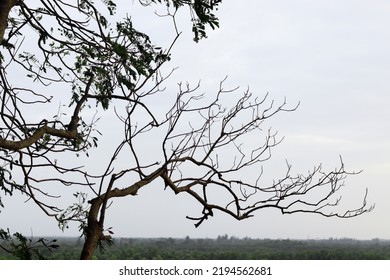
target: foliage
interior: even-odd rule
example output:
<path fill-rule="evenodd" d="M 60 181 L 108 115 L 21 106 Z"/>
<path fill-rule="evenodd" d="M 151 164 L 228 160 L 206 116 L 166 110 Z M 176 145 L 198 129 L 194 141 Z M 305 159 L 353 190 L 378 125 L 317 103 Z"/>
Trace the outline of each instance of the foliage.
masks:
<path fill-rule="evenodd" d="M 141 2 L 147 5 L 151 2 L 165 2 L 168 8 L 172 5 L 175 9 L 177 9 L 187 4 L 190 8 L 192 25 L 192 30 L 194 34 L 194 39 L 197 43 L 201 39 L 206 37 L 206 25 L 208 25 L 213 29 L 219 26 L 219 22 L 217 17 L 212 12 L 213 10 L 217 10 L 218 6 L 223 0 L 194 0 L 196 1 L 188 0 L 142 0 Z"/>
<path fill-rule="evenodd" d="M 153 239 L 131 238 L 115 238 L 112 246 L 108 247 L 103 251 L 97 251 L 93 259 L 106 260 L 236 260 L 350 260 L 390 260 L 390 242 L 386 240 L 358 240 L 345 238 L 341 239 L 313 240 L 265 239 L 237 238 L 224 235 L 215 239 L 177 238 L 157 238 Z M 64 260 L 78 259 L 81 246 L 80 239 L 74 238 L 59 238 L 60 247 L 51 253 L 47 251 L 44 255 L 47 259 Z M 3 257 L 0 251 L 0 259 Z M 8 257 L 4 254 L 3 258 Z"/>
<path fill-rule="evenodd" d="M 57 239 L 48 240 L 44 238 L 40 238 L 35 240 L 31 238 L 27 238 L 23 235 L 17 232 L 11 235 L 8 229 L 6 231 L 0 228 L 0 248 L 4 250 L 4 251 L 18 259 L 25 260 L 31 260 L 36 259 L 40 260 L 44 259 L 48 252 L 51 253 L 53 249 L 56 249 L 60 246 L 56 243 Z"/>
<path fill-rule="evenodd" d="M 347 260 L 390 259 L 389 249 L 390 245 L 389 241 L 378 241 L 376 240 L 364 241 L 349 239 L 312 240 L 266 239 L 237 238 L 224 235 L 214 239 L 192 239 L 188 237 L 184 239 L 161 238 L 153 239 L 116 239 L 114 245 L 106 252 L 97 254 L 98 259 L 142 259 L 205 260 L 295 260 Z"/>

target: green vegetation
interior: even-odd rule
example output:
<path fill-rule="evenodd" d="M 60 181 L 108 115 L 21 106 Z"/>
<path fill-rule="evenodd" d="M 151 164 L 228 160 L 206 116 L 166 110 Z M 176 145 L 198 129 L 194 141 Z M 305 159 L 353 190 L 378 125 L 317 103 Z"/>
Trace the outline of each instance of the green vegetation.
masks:
<path fill-rule="evenodd" d="M 376 239 L 365 241 L 350 239 L 304 240 L 289 240 L 253 239 L 248 238 L 240 239 L 224 235 L 214 239 L 192 239 L 188 237 L 183 239 L 165 238 L 148 239 L 138 238 L 122 238 L 114 239 L 113 245 L 100 250 L 96 250 L 94 259 L 117 260 L 206 260 L 252 260 L 256 259 L 269 260 L 381 260 L 385 259 L 390 260 L 390 240 L 382 240 Z M 83 241 L 77 238 L 58 239 L 59 248 L 51 251 L 47 250 L 41 254 L 46 255 L 46 259 L 78 259 Z M 13 258 L 0 250 L 0 259 L 8 259 Z"/>

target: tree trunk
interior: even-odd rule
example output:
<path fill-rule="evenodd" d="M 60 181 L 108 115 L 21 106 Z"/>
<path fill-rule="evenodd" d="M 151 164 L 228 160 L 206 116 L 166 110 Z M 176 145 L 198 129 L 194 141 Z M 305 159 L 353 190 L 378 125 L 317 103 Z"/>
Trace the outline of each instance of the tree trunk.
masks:
<path fill-rule="evenodd" d="M 99 210 L 103 203 L 103 199 L 100 197 L 96 197 L 90 201 L 91 205 L 88 215 L 86 233 L 85 231 L 86 238 L 80 258 L 80 259 L 84 260 L 88 260 L 92 259 L 95 250 L 101 237 L 103 236 L 103 219 L 98 220 Z"/>
<path fill-rule="evenodd" d="M 95 250 L 102 235 L 103 229 L 101 225 L 100 225 L 98 221 L 90 222 L 89 220 L 88 225 L 88 227 L 86 235 L 86 238 L 80 258 L 82 260 L 88 260 L 92 259 Z"/>
<path fill-rule="evenodd" d="M 111 175 L 111 179 L 106 193 L 96 197 L 88 202 L 91 204 L 91 207 L 88 214 L 86 233 L 85 231 L 86 238 L 80 258 L 80 259 L 85 260 L 90 260 L 93 256 L 93 254 L 99 242 L 107 238 L 103 233 L 105 214 L 107 203 L 108 200 L 113 197 L 125 197 L 129 195 L 136 195 L 139 189 L 153 181 L 167 172 L 166 166 L 164 166 L 157 169 L 157 170 L 146 176 L 139 181 L 128 187 L 121 189 L 116 188 L 112 189 L 114 183 L 116 179 L 120 178 L 123 174 L 118 175 L 114 174 Z"/>
<path fill-rule="evenodd" d="M 18 1 L 19 0 L 0 0 L 0 43 L 2 42 L 4 38 L 4 34 L 7 26 L 7 22 L 9 13 L 13 6 L 15 6 Z"/>

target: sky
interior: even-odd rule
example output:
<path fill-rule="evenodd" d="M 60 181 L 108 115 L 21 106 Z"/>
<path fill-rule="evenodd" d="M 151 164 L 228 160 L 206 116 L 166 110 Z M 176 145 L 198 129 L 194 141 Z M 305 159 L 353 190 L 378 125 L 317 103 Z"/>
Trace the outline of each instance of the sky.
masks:
<path fill-rule="evenodd" d="M 211 238 L 226 234 L 237 237 L 302 239 L 311 238 L 349 238 L 366 239 L 379 238 L 390 239 L 390 180 L 387 175 L 390 169 L 390 93 L 390 16 L 390 5 L 389 1 L 369 0 L 299 0 L 295 1 L 283 0 L 266 1 L 258 0 L 230 1 L 224 0 L 217 14 L 220 19 L 220 29 L 208 31 L 208 38 L 198 43 L 193 43 L 187 13 L 180 14 L 178 19 L 179 27 L 183 32 L 172 52 L 172 61 L 165 66 L 165 70 L 178 67 L 167 82 L 168 94 L 175 94 L 177 82 L 186 81 L 195 84 L 200 80 L 204 92 L 215 92 L 221 80 L 228 75 L 227 85 L 240 86 L 239 93 L 249 88 L 253 95 L 261 97 L 269 92 L 269 98 L 281 102 L 285 97 L 290 107 L 300 104 L 295 112 L 278 115 L 268 124 L 286 138 L 275 150 L 271 160 L 264 164 L 264 172 L 271 178 L 280 177 L 286 169 L 285 160 L 292 164 L 294 172 L 303 173 L 322 163 L 325 170 L 332 170 L 339 165 L 341 156 L 347 170 L 363 172 L 357 175 L 347 178 L 343 202 L 359 206 L 368 188 L 367 204 L 376 204 L 372 212 L 350 219 L 327 218 L 317 215 L 300 214 L 284 215 L 274 209 L 255 213 L 255 217 L 242 221 L 237 221 L 220 212 L 197 228 L 184 216 L 199 213 L 200 208 L 194 201 L 185 196 L 178 196 L 155 185 L 141 190 L 138 196 L 116 200 L 109 210 L 106 227 L 111 226 L 116 237 L 176 237 Z M 73 226 L 62 234 L 55 221 L 49 219 L 30 203 L 23 203 L 23 198 L 14 197 L 0 215 L 0 220 L 12 230 L 34 235 L 78 235 L 77 226 Z M 173 32 L 168 32 L 142 9 L 129 5 L 134 21 L 159 42 L 167 45 L 173 37 Z"/>

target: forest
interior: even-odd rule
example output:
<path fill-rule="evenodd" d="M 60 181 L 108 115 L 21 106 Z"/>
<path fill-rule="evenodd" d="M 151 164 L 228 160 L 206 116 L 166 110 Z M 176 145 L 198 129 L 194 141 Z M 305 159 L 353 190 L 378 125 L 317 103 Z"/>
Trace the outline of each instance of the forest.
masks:
<path fill-rule="evenodd" d="M 194 239 L 189 237 L 181 238 L 116 238 L 112 240 L 112 244 L 96 250 L 93 259 L 98 260 L 390 260 L 390 240 L 375 239 L 369 240 L 358 240 L 346 238 L 338 239 L 309 239 L 305 240 L 237 238 L 233 236 L 223 235 L 213 239 Z M 56 246 L 40 246 L 35 240 L 29 240 L 30 248 L 39 251 L 40 258 L 50 260 L 73 260 L 78 259 L 84 241 L 80 238 L 60 238 L 58 239 L 45 239 L 49 245 L 53 240 Z M 18 259 L 19 258 L 0 249 L 0 260 Z M 3 241 L 0 245 L 5 248 L 10 245 Z"/>

